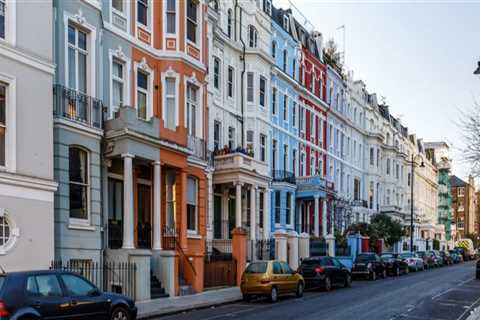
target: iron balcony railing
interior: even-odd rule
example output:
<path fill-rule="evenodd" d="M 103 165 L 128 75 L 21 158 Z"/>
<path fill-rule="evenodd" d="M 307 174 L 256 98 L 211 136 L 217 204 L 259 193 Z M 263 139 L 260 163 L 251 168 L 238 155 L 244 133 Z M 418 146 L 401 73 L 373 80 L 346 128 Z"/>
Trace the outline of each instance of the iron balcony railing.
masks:
<path fill-rule="evenodd" d="M 67 119 L 85 125 L 96 128 L 102 129 L 102 119 L 103 105 L 102 101 L 75 90 L 66 87 L 58 84 L 53 86 L 54 102 L 54 115 L 55 117 Z"/>
<path fill-rule="evenodd" d="M 292 172 L 287 171 L 283 170 L 275 170 L 273 171 L 272 172 L 272 176 L 273 182 L 284 182 L 292 184 L 294 184 L 296 183 L 296 179 L 294 173 Z"/>

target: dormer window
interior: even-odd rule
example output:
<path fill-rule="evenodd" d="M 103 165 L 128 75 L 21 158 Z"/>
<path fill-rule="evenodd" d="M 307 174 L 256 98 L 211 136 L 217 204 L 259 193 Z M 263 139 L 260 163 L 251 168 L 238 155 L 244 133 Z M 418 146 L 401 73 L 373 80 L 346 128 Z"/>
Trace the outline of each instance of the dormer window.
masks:
<path fill-rule="evenodd" d="M 266 14 L 271 15 L 272 11 L 272 5 L 271 0 L 264 0 L 264 9 L 265 13 L 268 13 Z"/>
<path fill-rule="evenodd" d="M 255 27 L 251 25 L 250 24 L 248 28 L 249 32 L 249 47 L 252 48 L 256 48 L 257 46 L 257 31 Z"/>
<path fill-rule="evenodd" d="M 284 15 L 283 18 L 283 28 L 288 32 L 289 32 L 290 20 L 288 16 L 286 15 Z"/>

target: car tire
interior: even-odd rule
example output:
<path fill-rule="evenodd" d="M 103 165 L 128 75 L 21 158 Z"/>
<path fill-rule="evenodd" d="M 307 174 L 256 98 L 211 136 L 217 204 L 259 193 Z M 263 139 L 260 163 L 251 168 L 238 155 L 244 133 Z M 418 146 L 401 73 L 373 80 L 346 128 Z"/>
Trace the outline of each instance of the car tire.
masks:
<path fill-rule="evenodd" d="M 296 293 L 296 297 L 299 298 L 303 297 L 304 291 L 304 284 L 301 282 L 300 281 L 297 285 Z"/>
<path fill-rule="evenodd" d="M 350 288 L 352 285 L 352 278 L 350 274 L 347 274 L 345 281 L 344 287 L 346 288 Z"/>
<path fill-rule="evenodd" d="M 113 320 L 130 320 L 130 316 L 127 310 L 123 307 L 115 307 L 112 312 L 111 315 L 110 319 Z"/>
<path fill-rule="evenodd" d="M 243 294 L 242 297 L 243 301 L 246 302 L 250 302 L 251 300 L 251 296 L 247 294 Z"/>
<path fill-rule="evenodd" d="M 332 287 L 332 285 L 330 277 L 327 276 L 325 279 L 324 286 L 324 290 L 327 292 L 331 291 Z"/>
<path fill-rule="evenodd" d="M 269 295 L 270 302 L 275 303 L 278 301 L 278 289 L 276 287 L 272 287 L 271 289 L 270 296 Z"/>

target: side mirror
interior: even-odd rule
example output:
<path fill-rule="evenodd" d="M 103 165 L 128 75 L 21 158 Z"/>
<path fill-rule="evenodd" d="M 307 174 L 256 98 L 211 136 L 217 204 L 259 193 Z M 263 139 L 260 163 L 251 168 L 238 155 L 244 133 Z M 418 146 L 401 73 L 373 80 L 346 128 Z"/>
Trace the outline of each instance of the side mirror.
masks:
<path fill-rule="evenodd" d="M 96 289 L 92 289 L 88 294 L 88 296 L 92 297 L 96 297 L 101 295 L 101 293 L 99 289 L 95 288 Z"/>

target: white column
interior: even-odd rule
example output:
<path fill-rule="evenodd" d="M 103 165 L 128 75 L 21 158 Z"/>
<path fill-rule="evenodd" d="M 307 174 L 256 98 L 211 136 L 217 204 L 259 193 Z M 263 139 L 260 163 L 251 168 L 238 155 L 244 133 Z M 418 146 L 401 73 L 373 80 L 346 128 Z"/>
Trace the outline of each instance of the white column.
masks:
<path fill-rule="evenodd" d="M 256 208 L 256 191 L 257 187 L 255 187 L 252 185 L 250 189 L 250 239 L 252 240 L 256 240 L 256 215 L 257 217 Z"/>
<path fill-rule="evenodd" d="M 123 233 L 123 249 L 134 249 L 134 208 L 133 179 L 133 161 L 134 155 L 128 154 L 123 154 L 122 157 L 124 161 L 124 192 Z"/>
<path fill-rule="evenodd" d="M 161 239 L 161 165 L 159 161 L 154 161 L 154 186 L 153 209 L 153 250 L 162 250 Z"/>
<path fill-rule="evenodd" d="M 222 235 L 222 239 L 228 239 L 229 237 L 229 190 L 228 188 L 224 188 L 223 192 L 222 201 L 222 213 L 221 226 L 222 232 L 221 230 Z"/>
<path fill-rule="evenodd" d="M 319 235 L 319 213 L 319 197 L 317 196 L 315 197 L 314 198 L 314 233 L 315 237 L 318 237 Z M 322 233 L 323 237 L 325 234 Z M 324 226 L 324 221 L 322 221 L 323 223 Z"/>
<path fill-rule="evenodd" d="M 209 240 L 213 239 L 214 214 L 213 201 L 214 196 L 213 191 L 213 182 L 212 175 L 211 171 L 208 171 L 206 175 L 207 179 L 207 191 L 208 189 L 207 196 L 207 239 Z"/>
<path fill-rule="evenodd" d="M 334 234 L 335 222 L 335 214 L 334 205 L 332 201 L 331 206 L 330 220 L 331 222 L 330 229 L 330 233 L 333 237 Z"/>
<path fill-rule="evenodd" d="M 242 185 L 241 183 L 237 183 L 235 186 L 236 190 L 236 197 L 235 199 L 236 203 L 235 222 L 235 227 L 238 228 L 242 226 Z"/>
<path fill-rule="evenodd" d="M 255 205 L 256 203 L 256 218 L 255 216 L 256 231 L 255 238 L 261 238 L 260 233 L 259 227 L 260 219 L 260 190 L 257 186 L 257 188 L 255 188 L 256 200 Z M 265 214 L 265 204 L 264 202 L 263 214 Z"/>
<path fill-rule="evenodd" d="M 263 225 L 263 235 L 264 239 L 269 239 L 270 237 L 270 226 L 271 212 L 270 207 L 271 209 L 271 190 L 269 189 L 265 189 L 264 196 L 264 204 Z"/>
<path fill-rule="evenodd" d="M 327 203 L 326 199 L 322 201 L 322 206 L 323 204 L 322 211 L 322 234 L 324 238 L 327 234 Z"/>

